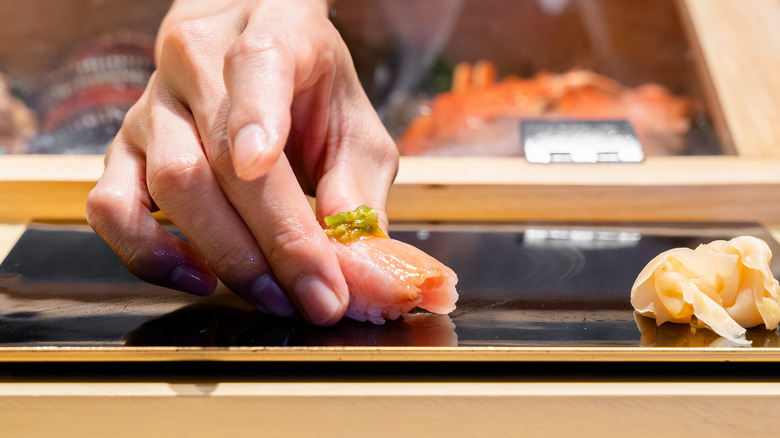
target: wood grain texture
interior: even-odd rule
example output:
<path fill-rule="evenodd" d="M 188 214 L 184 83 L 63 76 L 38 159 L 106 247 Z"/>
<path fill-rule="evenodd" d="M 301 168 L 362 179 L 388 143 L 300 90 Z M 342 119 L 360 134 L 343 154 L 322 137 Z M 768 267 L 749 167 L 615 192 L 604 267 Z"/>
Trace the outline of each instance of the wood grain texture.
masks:
<path fill-rule="evenodd" d="M 652 157 L 639 164 L 570 164 L 536 165 L 527 163 L 524 159 L 456 158 L 432 158 L 404 157 L 388 202 L 390 220 L 446 220 L 455 221 L 480 220 L 651 221 L 745 221 L 780 224 L 780 186 L 780 158 L 718 157 Z M 102 156 L 0 156 L 0 222 L 24 223 L 33 220 L 83 220 L 86 197 L 102 172 Z"/>
<path fill-rule="evenodd" d="M 283 362 L 303 362 L 307 363 L 328 362 L 380 362 L 387 363 L 410 362 L 513 362 L 518 364 L 535 362 L 594 363 L 618 362 L 623 363 L 688 363 L 694 364 L 726 362 L 743 363 L 780 362 L 780 348 L 753 348 L 729 347 L 707 348 L 667 347 L 482 347 L 308 347 L 231 347 L 227 348 L 181 347 L 54 347 L 48 348 L 26 347 L 0 347 L 0 360 L 7 363 L 78 362 L 128 362 L 221 361 L 256 363 L 259 367 L 262 363 Z"/>
<path fill-rule="evenodd" d="M 777 171 L 780 161 L 773 159 L 754 159 L 735 157 L 654 157 L 635 165 L 582 165 L 578 164 L 532 165 L 522 159 L 428 158 L 408 158 L 403 161 L 396 183 L 391 192 L 388 208 L 391 218 L 398 220 L 505 220 L 628 221 L 754 221 L 778 224 L 780 211 L 772 200 L 780 197 L 780 175 Z"/>
<path fill-rule="evenodd" d="M 450 437 L 483 436 L 487 430 L 491 436 L 569 437 L 574 436 L 613 437 L 664 437 L 671 431 L 689 430 L 706 437 L 769 436 L 779 423 L 771 413 L 780 408 L 780 388 L 777 383 L 740 383 L 718 382 L 686 383 L 664 382 L 483 382 L 479 383 L 379 382 L 254 383 L 250 382 L 222 383 L 194 382 L 187 384 L 146 383 L 42 383 L 0 384 L 0 419 L 6 436 L 56 436 L 60 437 L 215 436 L 311 437 L 318 436 L 361 437 L 368 435 L 379 437 L 397 436 L 401 427 L 405 437 L 445 436 Z"/>
<path fill-rule="evenodd" d="M 777 30 L 780 22 L 780 3 L 776 0 L 753 0 L 745 1 L 723 0 L 682 0 L 695 31 L 705 62 L 719 100 L 727 126 L 737 151 L 741 156 L 780 156 L 780 93 L 780 34 Z"/>
<path fill-rule="evenodd" d="M 66 220 L 85 218 L 86 197 L 102 173 L 103 165 L 103 156 L 58 156 L 10 155 L 0 157 L 0 221 L 7 222 L 25 223 L 35 218 Z"/>

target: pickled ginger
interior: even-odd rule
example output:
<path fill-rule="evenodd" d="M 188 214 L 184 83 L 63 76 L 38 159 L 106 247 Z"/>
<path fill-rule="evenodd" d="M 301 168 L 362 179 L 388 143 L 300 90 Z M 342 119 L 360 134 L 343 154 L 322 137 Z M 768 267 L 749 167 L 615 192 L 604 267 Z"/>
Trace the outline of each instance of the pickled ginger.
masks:
<path fill-rule="evenodd" d="M 631 304 L 641 315 L 655 319 L 657 325 L 667 322 L 704 324 L 721 336 L 739 345 L 750 346 L 745 336 L 746 329 L 764 324 L 767 329 L 775 329 L 780 321 L 780 286 L 770 270 L 771 250 L 763 240 L 750 236 L 740 236 L 728 241 L 720 240 L 698 246 L 696 249 L 684 248 L 671 249 L 657 256 L 641 271 L 632 288 L 631 295 Z"/>

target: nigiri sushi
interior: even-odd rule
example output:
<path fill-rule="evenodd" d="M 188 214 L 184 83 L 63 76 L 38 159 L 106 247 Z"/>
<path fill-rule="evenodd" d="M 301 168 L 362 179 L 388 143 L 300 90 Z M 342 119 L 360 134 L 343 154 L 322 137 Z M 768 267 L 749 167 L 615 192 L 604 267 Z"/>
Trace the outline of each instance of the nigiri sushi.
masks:
<path fill-rule="evenodd" d="M 366 206 L 361 206 L 354 211 L 325 217 L 326 231 L 334 247 L 349 289 L 350 301 L 345 316 L 358 321 L 369 321 L 375 324 L 382 324 L 387 320 L 394 320 L 418 306 L 434 313 L 447 314 L 454 310 L 458 295 L 456 290 L 457 276 L 451 269 L 419 249 L 403 242 L 389 238 L 378 225 L 378 212 Z"/>
<path fill-rule="evenodd" d="M 720 240 L 699 246 L 695 249 L 675 248 L 658 255 L 640 272 L 631 290 L 631 304 L 643 316 L 655 318 L 657 326 L 667 321 L 675 323 L 691 323 L 692 316 L 720 335 L 739 345 L 750 345 L 745 336 L 746 329 L 762 324 L 769 330 L 775 329 L 780 321 L 780 286 L 770 270 L 771 251 L 764 240 L 749 236 L 740 236 L 728 241 Z"/>

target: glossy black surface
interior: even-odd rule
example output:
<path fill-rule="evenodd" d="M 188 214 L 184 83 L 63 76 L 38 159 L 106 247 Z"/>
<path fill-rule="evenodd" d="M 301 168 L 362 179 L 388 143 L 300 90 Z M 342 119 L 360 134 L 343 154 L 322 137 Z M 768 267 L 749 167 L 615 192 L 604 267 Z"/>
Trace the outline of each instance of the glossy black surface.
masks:
<path fill-rule="evenodd" d="M 571 347 L 692 346 L 722 345 L 723 340 L 707 329 L 694 330 L 687 325 L 665 324 L 656 329 L 654 321 L 634 315 L 629 300 L 631 286 L 642 267 L 657 254 L 673 247 L 691 247 L 714 240 L 748 234 L 765 239 L 776 255 L 780 247 L 761 227 L 746 225 L 618 225 L 508 224 L 447 226 L 429 225 L 397 225 L 391 237 L 413 244 L 452 267 L 459 276 L 459 306 L 450 316 L 417 313 L 381 326 L 345 320 L 331 328 L 310 327 L 296 319 L 280 319 L 262 315 L 224 289 L 205 299 L 146 284 L 132 276 L 103 242 L 90 230 L 48 226 L 28 229 L 0 266 L 0 346 L 28 347 L 71 346 L 515 346 Z M 747 333 L 755 347 L 780 346 L 777 332 L 756 328 Z M 772 267 L 776 277 L 780 271 L 776 262 Z"/>

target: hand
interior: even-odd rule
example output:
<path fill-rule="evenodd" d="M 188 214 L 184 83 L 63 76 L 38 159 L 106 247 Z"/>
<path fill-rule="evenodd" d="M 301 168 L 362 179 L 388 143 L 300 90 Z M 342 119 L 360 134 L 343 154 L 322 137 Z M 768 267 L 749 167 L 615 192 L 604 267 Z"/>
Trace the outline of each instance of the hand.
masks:
<path fill-rule="evenodd" d="M 104 173 L 87 200 L 87 220 L 135 275 L 149 282 L 205 296 L 213 292 L 219 279 L 256 308 L 282 317 L 298 311 L 312 324 L 329 325 L 339 321 L 348 304 L 348 289 L 331 245 L 317 219 L 364 204 L 385 209 L 387 194 L 398 167 L 397 150 L 362 90 L 345 44 L 328 19 L 324 0 L 177 0 L 161 25 L 157 43 L 157 68 L 142 97 L 129 112 L 106 157 Z M 151 214 L 159 208 L 186 236 L 189 244 L 168 233 Z M 316 195 L 316 216 L 304 194 Z"/>

